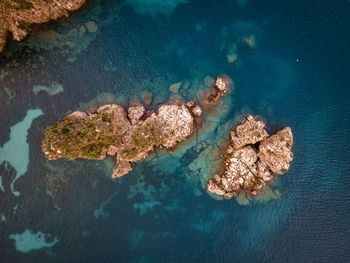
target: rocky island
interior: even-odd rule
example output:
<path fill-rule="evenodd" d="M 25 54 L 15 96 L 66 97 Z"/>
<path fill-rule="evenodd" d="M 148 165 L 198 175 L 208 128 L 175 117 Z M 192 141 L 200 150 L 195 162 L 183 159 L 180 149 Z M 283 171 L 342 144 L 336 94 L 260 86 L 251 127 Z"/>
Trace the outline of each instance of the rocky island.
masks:
<path fill-rule="evenodd" d="M 70 12 L 76 11 L 84 4 L 86 0 L 14 0 L 1 0 L 0 5 L 0 52 L 2 52 L 6 43 L 8 32 L 12 32 L 12 39 L 19 41 L 26 37 L 26 36 L 30 30 L 30 25 L 37 24 L 48 22 L 48 21 L 62 17 L 69 16 Z"/>
<path fill-rule="evenodd" d="M 230 142 L 225 148 L 223 168 L 223 172 L 215 174 L 213 179 L 209 180 L 207 184 L 207 190 L 211 193 L 228 198 L 235 196 L 242 190 L 253 196 L 255 196 L 264 189 L 265 185 L 271 182 L 276 174 L 282 174 L 288 170 L 294 154 L 290 151 L 293 144 L 293 135 L 290 127 L 286 127 L 269 136 L 265 128 L 265 123 L 257 119 L 250 114 L 246 119 L 230 132 Z"/>
<path fill-rule="evenodd" d="M 157 147 L 172 151 L 179 143 L 183 142 L 193 135 L 197 126 L 201 123 L 202 107 L 193 101 L 185 103 L 180 100 L 176 100 L 160 106 L 155 110 L 146 110 L 145 106 L 140 103 L 133 103 L 126 109 L 116 104 L 108 104 L 85 111 L 76 111 L 50 126 L 45 132 L 45 138 L 42 142 L 42 149 L 47 159 L 52 160 L 60 158 L 67 158 L 71 160 L 81 158 L 99 160 L 109 157 L 116 159 L 112 177 L 114 178 L 123 176 L 132 170 L 132 164 L 148 157 Z M 215 174 L 213 179 L 208 180 L 206 188 L 209 192 L 227 198 L 235 196 L 242 191 L 254 196 L 263 191 L 264 187 L 273 180 L 276 174 L 282 174 L 288 170 L 293 157 L 291 150 L 293 143 L 293 135 L 290 127 L 286 127 L 269 136 L 265 128 L 266 124 L 249 114 L 246 119 L 230 131 L 230 140 L 224 151 L 221 172 Z M 218 77 L 212 85 L 213 89 L 207 92 L 204 98 L 199 101 L 206 111 L 218 104 L 222 96 L 228 93 L 231 80 L 227 77 Z"/>
<path fill-rule="evenodd" d="M 85 112 L 77 111 L 69 115 L 62 120 L 55 123 L 45 131 L 45 138 L 42 143 L 42 149 L 48 159 L 53 160 L 59 158 L 68 158 L 72 160 L 77 158 L 96 159 L 96 160 L 103 159 L 107 156 L 112 156 L 116 158 L 116 163 L 113 173 L 113 177 L 120 177 L 132 170 L 131 164 L 147 157 L 156 147 L 170 149 L 174 148 L 178 143 L 182 142 L 192 135 L 195 130 L 196 123 L 196 119 L 201 116 L 201 108 L 192 101 L 186 104 L 178 101 L 160 106 L 156 112 L 147 111 L 143 105 L 139 104 L 132 105 L 126 110 L 121 106 L 114 104 L 105 105 Z"/>
<path fill-rule="evenodd" d="M 116 104 L 110 104 L 91 109 L 85 112 L 81 111 L 76 111 L 50 126 L 45 132 L 45 138 L 42 142 L 42 149 L 47 159 L 52 160 L 60 158 L 67 158 L 73 160 L 77 158 L 82 158 L 98 160 L 106 158 L 108 156 L 115 158 L 116 162 L 113 172 L 113 177 L 119 177 L 124 175 L 132 170 L 132 164 L 147 157 L 153 151 L 155 147 L 164 148 L 171 151 L 177 144 L 183 142 L 193 134 L 197 125 L 200 124 L 200 117 L 202 113 L 202 108 L 192 100 L 184 104 L 181 100 L 177 100 L 170 103 L 162 105 L 155 111 L 149 110 L 148 112 L 143 105 L 139 103 L 135 103 L 130 105 L 127 110 Z M 215 95 L 218 99 L 228 92 L 229 84 L 223 77 L 218 77 L 214 86 L 210 93 Z M 210 102 L 210 95 L 205 99 Z"/>

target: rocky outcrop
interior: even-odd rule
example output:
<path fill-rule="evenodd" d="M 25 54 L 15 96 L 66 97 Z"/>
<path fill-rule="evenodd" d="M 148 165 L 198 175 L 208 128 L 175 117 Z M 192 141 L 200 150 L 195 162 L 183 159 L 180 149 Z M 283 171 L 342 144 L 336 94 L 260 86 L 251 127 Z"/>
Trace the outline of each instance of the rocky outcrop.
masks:
<path fill-rule="evenodd" d="M 220 98 L 226 94 L 229 90 L 230 81 L 231 83 L 232 81 L 227 77 L 218 77 L 215 82 L 215 85 L 213 90 L 207 95 L 207 99 L 209 103 L 216 104 L 219 102 Z"/>
<path fill-rule="evenodd" d="M 282 174 L 289 169 L 289 163 L 293 160 L 293 155 L 291 149 L 293 142 L 293 135 L 290 127 L 286 127 L 270 136 L 268 134 L 265 129 L 265 123 L 249 115 L 244 121 L 235 128 L 235 130 L 230 132 L 230 142 L 226 149 L 224 157 L 224 169 L 223 173 L 214 175 L 214 179 L 208 181 L 207 186 L 207 190 L 211 193 L 229 198 L 236 195 L 241 191 L 247 192 L 254 196 L 261 192 L 266 184 L 272 181 L 276 174 Z"/>
<path fill-rule="evenodd" d="M 265 129 L 265 124 L 263 121 L 255 120 L 254 116 L 249 115 L 244 121 L 233 130 L 230 133 L 231 140 L 233 144 L 234 148 L 240 148 L 248 144 L 255 144 L 255 143 L 260 141 L 268 136 L 268 134 Z"/>
<path fill-rule="evenodd" d="M 138 122 L 144 114 L 145 112 L 145 108 L 144 106 L 140 104 L 135 104 L 137 105 L 130 106 L 128 109 L 128 116 L 130 119 L 132 124 L 134 124 Z"/>
<path fill-rule="evenodd" d="M 11 32 L 13 39 L 19 41 L 26 37 L 30 30 L 30 26 L 33 24 L 38 24 L 47 22 L 51 20 L 69 16 L 70 12 L 77 10 L 84 4 L 86 0 L 53 0 L 49 1 L 45 0 L 1 0 L 0 5 L 0 52 L 4 49 L 8 32 Z"/>
<path fill-rule="evenodd" d="M 293 143 L 293 139 L 292 132 L 290 127 L 286 127 L 261 142 L 259 148 L 259 157 L 261 161 L 264 166 L 269 167 L 272 172 L 278 174 L 282 174 L 289 170 L 290 164 L 289 164 L 293 159 L 293 155 L 291 151 L 291 147 Z"/>
<path fill-rule="evenodd" d="M 112 156 L 116 158 L 116 163 L 113 173 L 113 177 L 120 177 L 132 170 L 132 163 L 145 158 L 154 150 L 154 147 L 163 147 L 169 149 L 184 141 L 194 133 L 198 117 L 200 116 L 201 110 L 199 106 L 192 102 L 190 107 L 178 101 L 160 106 L 156 112 L 150 111 L 146 112 L 145 107 L 140 104 L 131 105 L 126 112 L 123 107 L 115 104 L 106 105 L 84 112 L 77 111 L 69 115 L 62 120 L 55 123 L 45 131 L 45 138 L 42 143 L 42 149 L 48 159 L 53 160 L 59 158 L 65 158 L 74 159 L 78 158 L 97 159 L 102 159 L 108 156 Z"/>

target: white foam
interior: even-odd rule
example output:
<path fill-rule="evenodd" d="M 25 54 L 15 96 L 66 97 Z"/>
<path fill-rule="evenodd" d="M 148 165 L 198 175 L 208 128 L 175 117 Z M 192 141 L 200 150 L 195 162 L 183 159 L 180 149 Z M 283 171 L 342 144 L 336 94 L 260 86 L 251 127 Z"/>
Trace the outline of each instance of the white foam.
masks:
<path fill-rule="evenodd" d="M 50 233 L 47 235 L 41 232 L 40 231 L 36 233 L 32 232 L 31 231 L 26 229 L 22 234 L 13 234 L 9 235 L 9 238 L 14 240 L 15 242 L 16 250 L 24 253 L 28 253 L 29 251 L 36 250 L 43 248 L 47 248 L 52 247 L 59 241 L 55 236 L 51 242 L 46 241 L 48 240 L 46 239 L 51 237 Z"/>
<path fill-rule="evenodd" d="M 25 118 L 20 122 L 16 124 L 10 128 L 10 140 L 5 143 L 0 149 L 0 163 L 6 161 L 10 163 L 14 167 L 17 172 L 15 177 L 11 184 L 11 190 L 15 196 L 19 196 L 20 193 L 14 191 L 14 185 L 15 181 L 19 179 L 22 175 L 26 173 L 29 161 L 29 146 L 27 142 L 27 137 L 28 131 L 34 119 L 42 115 L 43 113 L 41 109 L 36 109 L 34 110 L 28 110 Z"/>

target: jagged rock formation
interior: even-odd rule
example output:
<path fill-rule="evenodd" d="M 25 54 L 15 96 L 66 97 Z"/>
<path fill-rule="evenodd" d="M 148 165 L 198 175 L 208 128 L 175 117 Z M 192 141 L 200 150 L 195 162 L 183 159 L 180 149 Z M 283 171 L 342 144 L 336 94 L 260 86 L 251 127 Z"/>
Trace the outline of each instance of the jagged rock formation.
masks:
<path fill-rule="evenodd" d="M 209 180 L 207 184 L 207 190 L 212 193 L 229 198 L 236 195 L 241 191 L 245 191 L 254 196 L 261 192 L 266 184 L 272 181 L 275 174 L 282 174 L 289 169 L 289 164 L 293 158 L 293 153 L 290 151 L 293 143 L 293 135 L 290 127 L 286 127 L 270 136 L 268 134 L 265 129 L 265 123 L 254 118 L 250 114 L 244 121 L 235 128 L 235 130 L 230 132 L 231 141 L 226 149 L 223 173 L 214 175 L 214 180 Z"/>
<path fill-rule="evenodd" d="M 208 103 L 214 104 L 214 105 L 218 103 L 221 97 L 225 95 L 229 90 L 229 86 L 231 81 L 228 77 L 218 77 L 215 82 L 215 86 L 213 90 L 209 92 L 209 93 L 207 96 Z"/>
<path fill-rule="evenodd" d="M 26 37 L 30 29 L 30 25 L 43 23 L 65 16 L 69 16 L 70 12 L 77 10 L 84 4 L 86 0 L 11 0 L 0 0 L 0 53 L 4 49 L 8 32 L 12 32 L 12 39 L 19 41 Z"/>
<path fill-rule="evenodd" d="M 66 117 L 62 120 L 55 123 L 45 131 L 45 138 L 42 143 L 42 149 L 48 159 L 53 160 L 59 158 L 65 158 L 74 159 L 78 158 L 97 159 L 102 159 L 108 156 L 114 156 L 116 159 L 116 163 L 113 173 L 113 177 L 119 177 L 127 173 L 132 170 L 132 163 L 145 158 L 153 151 L 155 146 L 162 148 L 172 149 L 179 143 L 185 140 L 195 132 L 196 119 L 201 115 L 201 108 L 192 101 L 189 105 L 179 102 L 175 102 L 170 104 L 166 104 L 159 107 L 157 112 L 146 112 L 145 108 L 140 104 L 136 104 L 129 107 L 127 112 L 120 106 L 115 104 L 105 105 L 87 112 L 76 111 Z"/>

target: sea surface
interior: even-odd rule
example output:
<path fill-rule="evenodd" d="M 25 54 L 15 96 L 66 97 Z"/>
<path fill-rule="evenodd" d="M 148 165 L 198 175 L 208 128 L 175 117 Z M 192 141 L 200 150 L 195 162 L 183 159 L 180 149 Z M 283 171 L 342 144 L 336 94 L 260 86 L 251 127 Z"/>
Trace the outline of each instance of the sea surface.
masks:
<path fill-rule="evenodd" d="M 91 0 L 69 18 L 39 26 L 21 44 L 10 40 L 0 60 L 0 263 L 70 262 L 335 262 L 350 262 L 350 30 L 350 1 L 327 1 L 179 0 L 127 0 L 123 1 Z M 118 103 L 124 106 L 152 95 L 152 108 L 176 98 L 199 101 L 201 93 L 207 91 L 213 79 L 224 73 L 235 82 L 214 113 L 204 113 L 201 126 L 193 138 L 177 147 L 174 153 L 159 151 L 135 165 L 133 171 L 119 179 L 111 179 L 113 164 L 110 160 L 97 161 L 63 159 L 51 161 L 45 159 L 40 147 L 45 128 L 71 112 L 108 103 Z M 252 199 L 243 195 L 229 200 L 219 200 L 205 191 L 205 184 L 218 167 L 222 145 L 229 137 L 229 131 L 248 114 L 254 114 L 267 122 L 269 133 L 289 125 L 293 128 L 294 140 L 294 159 L 288 172 L 276 178 L 263 194 Z"/>

